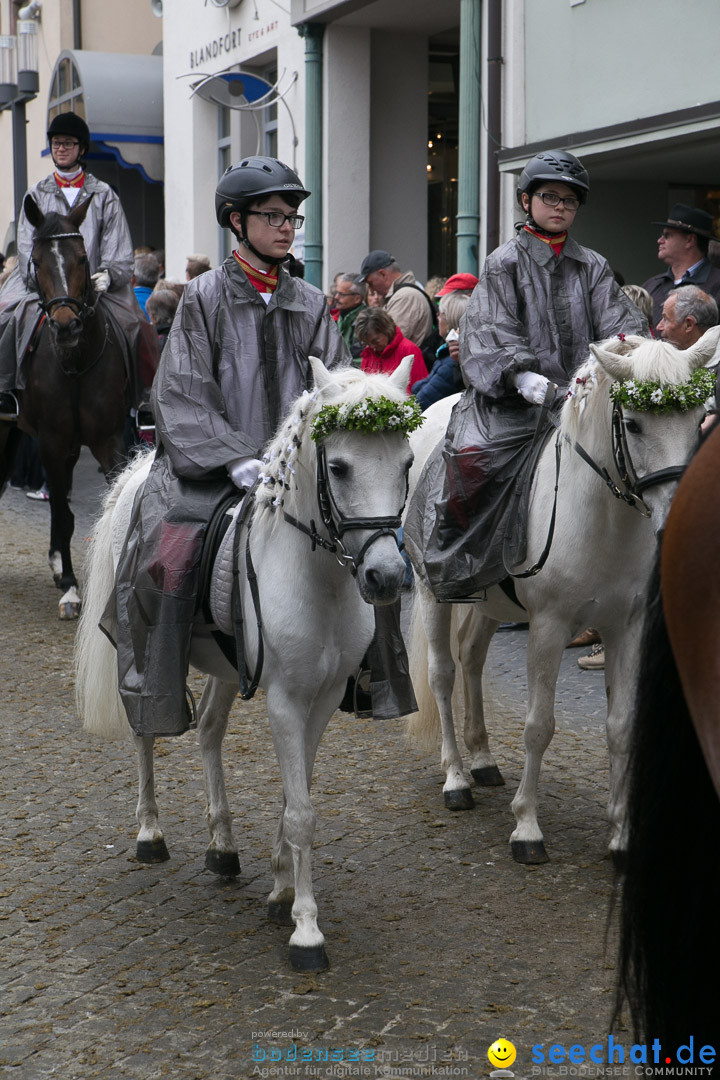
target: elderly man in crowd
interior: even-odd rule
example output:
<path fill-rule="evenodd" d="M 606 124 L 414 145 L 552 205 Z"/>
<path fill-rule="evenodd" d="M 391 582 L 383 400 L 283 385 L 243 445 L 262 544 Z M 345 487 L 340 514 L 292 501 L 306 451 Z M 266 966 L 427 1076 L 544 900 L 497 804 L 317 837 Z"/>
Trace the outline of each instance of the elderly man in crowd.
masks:
<path fill-rule="evenodd" d="M 425 292 L 416 282 L 414 274 L 410 271 L 403 271 L 391 254 L 383 250 L 374 250 L 367 255 L 363 261 L 359 280 L 384 298 L 384 306 L 406 338 L 421 347 L 433 328 L 435 320 L 435 307 Z"/>
<path fill-rule="evenodd" d="M 658 240 L 658 258 L 669 266 L 666 271 L 647 280 L 644 285 L 653 298 L 655 328 L 660 322 L 664 302 L 671 290 L 679 286 L 696 285 L 720 303 L 720 271 L 712 265 L 708 257 L 709 242 L 712 237 L 713 218 L 708 212 L 679 203 L 672 207 L 667 221 L 652 223 L 663 226 L 663 230 Z"/>
<path fill-rule="evenodd" d="M 662 339 L 671 343 L 680 349 L 684 350 L 695 344 L 708 328 L 718 323 L 718 305 L 714 298 L 696 286 L 690 285 L 674 289 L 668 295 L 663 304 L 661 317 L 657 325 L 658 334 Z"/>
<path fill-rule="evenodd" d="M 333 301 L 339 313 L 337 321 L 338 330 L 346 343 L 354 360 L 358 363 L 364 346 L 358 341 L 355 331 L 355 321 L 360 312 L 368 307 L 365 301 L 366 293 L 366 288 L 356 275 L 344 273 L 339 276 L 335 286 Z"/>
<path fill-rule="evenodd" d="M 140 253 L 135 255 L 132 281 L 134 293 L 143 312 L 147 317 L 146 303 L 160 277 L 160 265 L 156 256 L 152 253 Z"/>

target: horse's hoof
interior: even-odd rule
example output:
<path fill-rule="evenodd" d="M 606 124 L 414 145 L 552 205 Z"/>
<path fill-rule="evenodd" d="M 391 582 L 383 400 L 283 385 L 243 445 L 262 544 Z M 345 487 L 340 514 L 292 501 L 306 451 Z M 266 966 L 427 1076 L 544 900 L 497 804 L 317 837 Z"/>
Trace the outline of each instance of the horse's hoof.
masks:
<path fill-rule="evenodd" d="M 292 901 L 268 901 L 268 917 L 271 922 L 284 926 L 294 926 L 294 921 L 292 918 Z"/>
<path fill-rule="evenodd" d="M 543 864 L 549 861 L 543 841 L 511 841 L 511 852 L 514 860 L 525 865 L 538 865 Z"/>
<path fill-rule="evenodd" d="M 293 970 L 300 972 L 319 972 L 327 970 L 330 966 L 324 945 L 309 947 L 290 945 L 290 960 Z"/>
<path fill-rule="evenodd" d="M 58 615 L 60 620 L 74 620 L 79 618 L 81 606 L 79 602 L 61 602 L 59 606 Z"/>
<path fill-rule="evenodd" d="M 475 804 L 473 796 L 469 788 L 464 788 L 444 791 L 444 801 L 446 809 L 457 811 L 469 810 L 473 808 Z"/>
<path fill-rule="evenodd" d="M 237 852 L 227 851 L 222 851 L 212 848 L 208 848 L 205 855 L 205 867 L 217 875 L 224 878 L 234 878 L 239 875 L 241 869 Z"/>
<path fill-rule="evenodd" d="M 139 862 L 147 864 L 153 864 L 168 861 L 170 856 L 164 839 L 153 841 L 138 841 L 136 847 L 136 856 Z"/>
<path fill-rule="evenodd" d="M 506 785 L 504 779 L 497 765 L 493 765 L 487 767 L 471 769 L 471 775 L 478 785 L 490 787 Z"/>
<path fill-rule="evenodd" d="M 625 875 L 628 867 L 628 854 L 626 850 L 620 849 L 615 849 L 610 852 L 611 857 L 615 871 L 619 875 Z"/>

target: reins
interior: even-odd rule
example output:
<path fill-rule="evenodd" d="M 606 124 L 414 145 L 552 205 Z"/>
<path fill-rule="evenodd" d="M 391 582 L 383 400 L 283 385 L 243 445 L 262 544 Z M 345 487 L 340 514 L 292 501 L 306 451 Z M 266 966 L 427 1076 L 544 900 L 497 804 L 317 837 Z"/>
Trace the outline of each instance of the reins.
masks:
<path fill-rule="evenodd" d="M 613 496 L 647 518 L 651 517 L 651 512 L 642 499 L 642 493 L 652 486 L 681 478 L 687 465 L 670 466 L 638 477 L 631 456 L 623 423 L 623 413 L 621 403 L 614 401 L 611 422 L 613 460 L 617 468 L 620 484 L 615 481 L 605 467 L 599 465 L 578 441 L 570 438 L 561 428 L 560 419 L 549 410 L 554 396 L 554 389 L 552 384 L 547 391 L 533 441 L 533 447 L 543 431 L 545 415 L 557 431 L 556 444 L 556 471 L 552 511 L 545 546 L 536 563 L 520 572 L 513 572 L 508 567 L 503 554 L 503 560 L 506 571 L 513 578 L 526 578 L 534 576 L 544 567 L 550 552 L 555 529 L 562 444 L 564 442 L 601 478 Z"/>

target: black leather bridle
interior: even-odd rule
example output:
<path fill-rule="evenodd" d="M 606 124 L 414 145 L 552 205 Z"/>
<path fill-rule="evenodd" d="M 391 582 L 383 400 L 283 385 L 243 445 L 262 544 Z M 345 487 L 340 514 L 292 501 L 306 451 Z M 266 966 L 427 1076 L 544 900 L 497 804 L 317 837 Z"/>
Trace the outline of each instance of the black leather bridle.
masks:
<path fill-rule="evenodd" d="M 383 536 L 391 536 L 400 547 L 396 533 L 402 523 L 402 515 L 409 488 L 409 479 L 406 474 L 405 497 L 397 515 L 380 517 L 346 517 L 339 509 L 333 495 L 328 473 L 325 445 L 320 441 L 317 445 L 317 493 L 319 513 L 328 535 L 327 539 L 319 534 L 314 520 L 307 526 L 282 509 L 285 520 L 310 538 L 313 551 L 318 546 L 333 553 L 340 564 L 349 567 L 352 574 L 356 575 L 371 545 Z M 371 534 L 363 544 L 357 556 L 353 556 L 344 546 L 342 538 L 348 531 L 372 530 Z"/>
<path fill-rule="evenodd" d="M 36 273 L 32 274 L 32 282 L 39 297 L 39 307 L 48 318 L 52 320 L 52 311 L 57 307 L 69 307 L 84 324 L 95 312 L 95 295 L 92 285 L 89 267 L 89 263 L 85 263 L 85 281 L 83 296 L 80 300 L 73 296 L 62 295 L 46 300 L 39 286 Z M 67 238 L 75 238 L 84 239 L 80 232 L 63 232 L 41 237 L 41 242 Z M 28 286 L 31 279 L 29 270 L 28 275 Z"/>

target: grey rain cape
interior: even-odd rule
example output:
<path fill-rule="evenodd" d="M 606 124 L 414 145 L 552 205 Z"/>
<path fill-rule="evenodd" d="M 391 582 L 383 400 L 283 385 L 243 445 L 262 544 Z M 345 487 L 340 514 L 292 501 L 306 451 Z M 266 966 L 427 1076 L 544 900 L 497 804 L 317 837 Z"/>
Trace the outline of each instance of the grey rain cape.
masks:
<path fill-rule="evenodd" d="M 159 441 L 157 457 L 133 513 L 133 522 L 116 577 L 116 587 L 102 625 L 117 644 L 120 690 L 132 729 L 139 735 L 177 735 L 186 730 L 189 722 L 184 695 L 197 593 L 200 554 L 211 513 L 225 493 L 234 490 L 225 470 L 228 463 L 241 456 L 259 457 L 295 399 L 311 384 L 310 354 L 321 357 L 328 368 L 347 365 L 351 360 L 322 293 L 301 279 L 290 277 L 281 267 L 277 288 L 267 305 L 231 255 L 221 267 L 189 282 L 176 315 L 154 384 L 152 398 Z"/>
<path fill-rule="evenodd" d="M 84 202 L 90 200 L 88 211 L 79 230 L 83 237 L 91 275 L 104 268 L 111 274 L 110 289 L 99 297 L 104 311 L 118 328 L 117 338 L 127 346 L 126 362 L 132 386 L 130 396 L 135 405 L 140 391 L 137 369 L 139 349 L 143 349 L 147 374 L 144 381 L 149 385 L 159 357 L 157 336 L 140 309 L 130 283 L 133 270 L 133 248 L 127 223 L 118 197 L 110 186 L 86 172 L 84 184 L 72 207 L 51 174 L 28 190 L 44 215 L 53 212 L 65 215 Z M 38 305 L 39 298 L 28 279 L 34 231 L 22 209 L 18 223 L 17 240 L 18 264 L 0 289 L 0 391 L 25 386 L 22 361 L 42 314 Z"/>
<path fill-rule="evenodd" d="M 529 404 L 517 393 L 513 376 L 526 370 L 542 374 L 560 387 L 552 408 L 559 408 L 574 371 L 589 356 L 589 343 L 622 333 L 647 333 L 647 322 L 617 285 L 605 258 L 567 238 L 559 256 L 545 243 L 525 230 L 489 256 L 460 326 L 460 364 L 467 389 L 453 411 L 445 440 L 430 454 L 410 504 L 403 538 L 422 576 L 438 600 L 460 599 L 507 578 L 502 549 L 515 570 L 524 558 L 529 476 L 551 429 L 551 420 L 539 406 Z"/>

